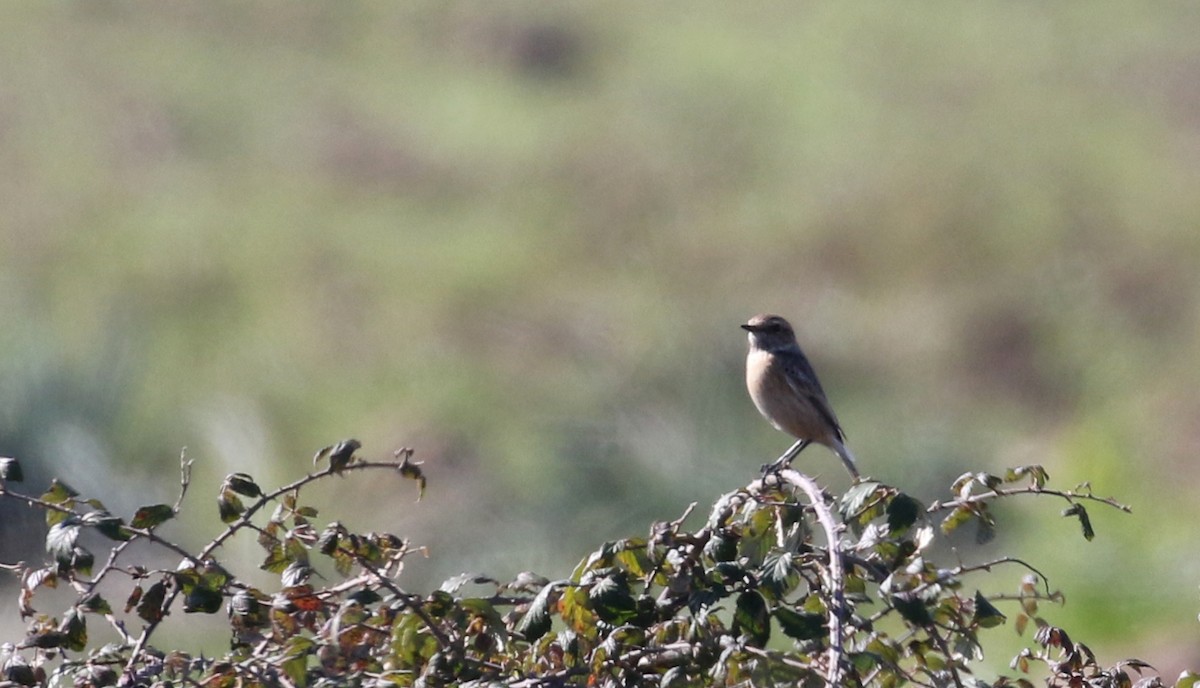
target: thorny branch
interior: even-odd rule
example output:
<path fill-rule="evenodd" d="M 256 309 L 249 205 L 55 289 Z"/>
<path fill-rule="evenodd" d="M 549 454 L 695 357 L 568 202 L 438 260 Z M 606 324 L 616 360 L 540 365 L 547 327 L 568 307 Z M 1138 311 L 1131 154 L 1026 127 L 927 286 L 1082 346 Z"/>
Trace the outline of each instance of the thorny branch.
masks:
<path fill-rule="evenodd" d="M 807 496 L 814 514 L 824 533 L 828 551 L 828 586 L 831 602 L 829 613 L 829 642 L 827 675 L 826 679 L 830 685 L 839 686 L 843 656 L 843 620 L 846 613 L 845 602 L 845 579 L 840 542 L 839 525 L 829 508 L 824 491 L 810 478 L 791 468 L 785 468 L 772 474 L 802 490 Z M 789 449 L 777 463 L 783 461 L 794 449 Z M 763 481 L 758 481 L 752 487 L 752 492 L 756 486 L 761 489 Z"/>

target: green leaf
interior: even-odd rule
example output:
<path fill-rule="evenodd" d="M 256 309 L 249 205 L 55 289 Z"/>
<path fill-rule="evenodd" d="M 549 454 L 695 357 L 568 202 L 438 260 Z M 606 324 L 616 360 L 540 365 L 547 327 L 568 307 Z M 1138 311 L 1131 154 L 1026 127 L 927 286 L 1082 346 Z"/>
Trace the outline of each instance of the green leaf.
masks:
<path fill-rule="evenodd" d="M 379 602 L 382 598 L 378 593 L 370 589 L 363 588 L 359 589 L 347 596 L 347 600 L 353 601 L 364 606 Z"/>
<path fill-rule="evenodd" d="M 540 638 L 550 630 L 551 622 L 549 606 L 551 598 L 558 586 L 552 583 L 544 587 L 531 603 L 525 614 L 516 625 L 514 630 L 528 641 L 533 642 Z"/>
<path fill-rule="evenodd" d="M 1130 658 L 1117 662 L 1114 666 L 1114 668 L 1123 670 L 1124 668 L 1129 667 L 1135 669 L 1140 675 L 1145 669 L 1156 670 L 1153 666 L 1148 663 L 1136 658 Z"/>
<path fill-rule="evenodd" d="M 292 561 L 284 570 L 281 574 L 281 582 L 286 587 L 292 587 L 303 584 L 310 578 L 313 573 L 313 569 L 308 565 L 307 559 L 303 561 Z"/>
<path fill-rule="evenodd" d="M 354 439 L 345 439 L 334 445 L 328 446 L 320 450 L 314 457 L 313 461 L 314 465 L 325 459 L 329 460 L 331 472 L 340 473 L 347 466 L 353 457 L 354 452 L 361 448 L 361 443 Z"/>
<path fill-rule="evenodd" d="M 105 511 L 87 513 L 83 519 L 84 524 L 93 527 L 107 538 L 117 541 L 129 541 L 133 535 L 126 528 L 123 520 Z"/>
<path fill-rule="evenodd" d="M 417 502 L 422 499 L 426 490 L 427 480 L 418 464 L 409 461 L 409 456 L 406 454 L 398 470 L 403 477 L 416 481 L 418 484 L 418 493 Z"/>
<path fill-rule="evenodd" d="M 425 606 L 428 614 L 435 618 L 443 618 L 447 616 L 455 610 L 455 604 L 454 597 L 445 591 L 437 590 L 428 595 Z"/>
<path fill-rule="evenodd" d="M 79 606 L 84 612 L 99 614 L 103 615 L 112 614 L 112 609 L 108 602 L 97 593 L 93 593 L 82 600 Z"/>
<path fill-rule="evenodd" d="M 45 540 L 46 551 L 61 565 L 69 566 L 73 558 L 75 545 L 80 531 L 80 520 L 74 516 L 70 518 L 56 523 L 50 527 Z"/>
<path fill-rule="evenodd" d="M 234 622 L 244 628 L 259 628 L 264 626 L 269 622 L 267 606 L 258 598 L 256 590 L 250 589 L 237 592 L 231 599 L 229 607 L 229 613 Z"/>
<path fill-rule="evenodd" d="M 176 516 L 173 509 L 170 505 L 161 504 L 139 507 L 132 520 L 131 524 L 132 528 L 147 529 L 152 528 Z"/>
<path fill-rule="evenodd" d="M 213 614 L 220 610 L 224 598 L 219 591 L 198 585 L 193 587 L 185 596 L 182 609 L 186 613 L 193 613 L 197 612 L 209 614 Z"/>
<path fill-rule="evenodd" d="M 734 534 L 726 532 L 718 532 L 713 535 L 705 545 L 704 550 L 704 554 L 716 562 L 726 562 L 734 560 L 737 556 L 737 547 L 738 539 Z"/>
<path fill-rule="evenodd" d="M 881 482 L 866 480 L 855 485 L 848 489 L 841 499 L 840 510 L 844 520 L 855 520 L 859 518 L 860 513 L 875 495 L 877 488 L 881 488 Z"/>
<path fill-rule="evenodd" d="M 770 615 L 765 598 L 759 592 L 751 590 L 742 593 L 737 600 L 733 620 L 733 633 L 746 636 L 748 644 L 755 647 L 764 647 L 769 640 L 770 632 Z"/>
<path fill-rule="evenodd" d="M 813 640 L 824 637 L 827 632 L 825 615 L 818 614 L 797 612 L 784 606 L 780 606 L 774 610 L 773 614 L 778 622 L 784 634 L 796 640 Z"/>
<path fill-rule="evenodd" d="M 1006 620 L 1006 616 L 1001 612 L 979 591 L 977 591 L 974 600 L 974 613 L 973 622 L 982 628 L 991 628 L 1003 624 Z"/>
<path fill-rule="evenodd" d="M 225 485 L 234 492 L 243 496 L 254 498 L 261 497 L 263 494 L 260 488 L 248 474 L 242 473 L 235 473 L 227 476 L 225 480 Z"/>
<path fill-rule="evenodd" d="M 790 552 L 777 550 L 772 552 L 765 557 L 760 572 L 761 579 L 765 586 L 770 588 L 769 592 L 774 593 L 779 596 L 785 595 L 798 583 L 800 566 L 797 561 L 798 557 Z"/>
<path fill-rule="evenodd" d="M 906 494 L 900 493 L 889 501 L 886 508 L 887 521 L 890 533 L 896 535 L 905 531 L 915 523 L 923 509 L 920 502 Z"/>
<path fill-rule="evenodd" d="M 922 599 L 914 595 L 908 594 L 897 594 L 890 597 L 890 603 L 901 615 L 907 621 L 912 624 L 923 627 L 931 624 L 933 620 L 928 608 Z"/>
<path fill-rule="evenodd" d="M 654 568 L 648 556 L 644 547 L 640 548 L 631 548 L 618 551 L 615 556 L 615 563 L 633 575 L 640 578 L 648 574 Z"/>
<path fill-rule="evenodd" d="M 87 645 L 87 635 L 86 622 L 82 614 L 76 609 L 71 609 L 66 615 L 60 629 L 66 636 L 63 646 L 70 650 L 77 652 L 83 651 Z"/>
<path fill-rule="evenodd" d="M 334 521 L 329 524 L 322 532 L 319 537 L 316 544 L 319 551 L 326 556 L 332 556 L 339 546 L 340 539 L 344 536 L 348 534 L 340 522 Z"/>
<path fill-rule="evenodd" d="M 292 561 L 287 557 L 281 544 L 277 544 L 268 551 L 267 556 L 260 565 L 260 569 L 273 573 L 282 573 Z"/>
<path fill-rule="evenodd" d="M 439 586 L 439 590 L 452 594 L 457 592 L 466 585 L 473 582 L 478 575 L 464 572 L 447 579 Z"/>
<path fill-rule="evenodd" d="M 39 497 L 43 501 L 70 509 L 74 507 L 74 497 L 78 496 L 78 493 L 57 479 L 53 479 L 50 488 Z M 46 521 L 48 526 L 53 526 L 73 517 L 72 513 L 51 509 L 47 509 L 46 514 Z"/>
<path fill-rule="evenodd" d="M 24 478 L 22 469 L 18 461 L 14 458 L 5 457 L 0 459 L 0 481 L 18 482 L 22 482 Z"/>
<path fill-rule="evenodd" d="M 993 491 L 1001 487 L 1004 481 L 1001 477 L 985 472 L 978 472 L 973 476 L 976 482 L 989 491 Z"/>
<path fill-rule="evenodd" d="M 1083 504 L 1075 503 L 1062 512 L 1063 517 L 1071 516 L 1075 516 L 1079 519 L 1085 539 L 1089 541 L 1093 540 L 1095 534 L 1087 512 Z"/>
<path fill-rule="evenodd" d="M 302 561 L 307 563 L 308 559 L 308 550 L 304 543 L 294 536 L 289 536 L 284 538 L 283 543 L 285 553 L 289 560 L 294 561 Z"/>
<path fill-rule="evenodd" d="M 874 635 L 866 647 L 867 652 L 877 655 L 886 662 L 893 665 L 897 664 L 901 661 L 902 654 L 895 641 L 885 636 Z"/>
<path fill-rule="evenodd" d="M 307 664 L 309 655 L 316 646 L 314 640 L 300 636 L 294 636 L 288 640 L 285 649 L 284 660 L 282 664 L 282 669 L 289 679 L 291 684 L 297 688 L 304 688 L 308 685 Z"/>
<path fill-rule="evenodd" d="M 224 523 L 228 524 L 235 521 L 245 512 L 245 508 L 237 494 L 231 489 L 226 487 L 221 490 L 218 502 L 220 518 Z"/>
<path fill-rule="evenodd" d="M 637 616 L 637 607 L 636 602 L 631 593 L 627 576 L 622 572 L 618 572 L 601 578 L 590 588 L 588 596 L 590 606 L 599 618 L 609 623 L 616 625 L 624 624 Z"/>
<path fill-rule="evenodd" d="M 205 563 L 204 567 L 200 571 L 200 582 L 206 587 L 213 589 L 222 589 L 232 578 L 231 574 L 226 570 L 214 562 L 210 561 Z"/>
<path fill-rule="evenodd" d="M 1174 685 L 1174 688 L 1195 688 L 1200 682 L 1200 675 L 1190 670 L 1186 670 L 1182 672 Z"/>
<path fill-rule="evenodd" d="M 950 489 L 961 497 L 966 497 L 970 492 L 970 485 L 975 481 L 975 474 L 967 472 L 961 475 L 953 482 Z"/>
<path fill-rule="evenodd" d="M 558 599 L 557 606 L 562 619 L 566 622 L 571 631 L 586 634 L 590 637 L 599 622 L 599 620 L 594 611 L 590 608 L 586 590 L 577 586 L 568 586 L 561 589 Z"/>
<path fill-rule="evenodd" d="M 965 506 L 959 506 L 954 508 L 951 512 L 942 522 L 940 527 L 944 534 L 949 535 L 960 526 L 974 517 L 973 511 L 969 508 Z"/>
<path fill-rule="evenodd" d="M 70 566 L 72 569 L 85 575 L 90 575 L 94 562 L 94 554 L 88 550 L 78 546 L 73 549 Z"/>
<path fill-rule="evenodd" d="M 996 531 L 994 520 L 983 505 L 979 505 L 979 510 L 975 538 L 976 544 L 985 544 L 992 541 L 995 537 Z"/>
<path fill-rule="evenodd" d="M 1005 482 L 1013 483 L 1018 481 L 1025 477 L 1028 477 L 1031 485 L 1037 488 L 1043 488 L 1049 478 L 1047 471 L 1041 465 L 1026 465 L 1010 468 L 1005 475 Z"/>
<path fill-rule="evenodd" d="M 50 649 L 62 647 L 67 643 L 67 634 L 60 631 L 47 631 L 28 637 L 25 642 L 28 644 L 41 649 Z M 28 685 L 37 685 L 32 682 Z"/>
<path fill-rule="evenodd" d="M 776 547 L 774 509 L 758 508 L 746 520 L 741 537 L 738 541 L 739 556 L 747 559 L 746 563 L 751 566 L 757 566 L 761 565 L 767 554 Z"/>
<path fill-rule="evenodd" d="M 50 488 L 41 496 L 41 500 L 56 504 L 64 504 L 80 494 L 61 481 L 56 478 L 52 480 Z"/>

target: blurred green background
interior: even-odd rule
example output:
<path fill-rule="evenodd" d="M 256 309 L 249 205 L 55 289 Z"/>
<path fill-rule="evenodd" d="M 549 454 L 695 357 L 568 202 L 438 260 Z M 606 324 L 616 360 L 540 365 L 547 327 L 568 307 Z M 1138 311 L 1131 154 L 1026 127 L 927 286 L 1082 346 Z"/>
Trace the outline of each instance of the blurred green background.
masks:
<path fill-rule="evenodd" d="M 174 500 L 180 447 L 197 463 L 191 517 L 168 533 L 196 545 L 218 532 L 212 499 L 223 474 L 242 470 L 271 485 L 302 475 L 317 448 L 352 435 L 376 458 L 412 445 L 432 481 L 425 501 L 402 479 L 353 477 L 313 489 L 309 498 L 353 528 L 391 531 L 430 546 L 430 559 L 411 562 L 403 584 L 420 591 L 459 571 L 563 575 L 602 540 L 631 535 L 746 483 L 790 442 L 759 419 L 742 388 L 743 321 L 760 310 L 789 316 L 821 375 L 865 472 L 932 502 L 960 472 L 1042 462 L 1062 487 L 1084 481 L 1133 505 L 1133 516 L 1093 507 L 1098 537 L 1089 544 L 1049 499 L 1000 509 L 1001 541 L 984 550 L 965 540 L 957 556 L 971 564 L 1004 551 L 1041 567 L 1068 602 L 1046 614 L 1109 661 L 1139 655 L 1171 676 L 1200 664 L 1196 486 L 1200 423 L 1200 15 L 1190 2 L 769 3 L 743 7 L 713 3 L 140 3 L 91 1 L 0 6 L 0 455 L 20 456 L 37 487 L 54 475 L 128 513 L 139 504 Z M 832 453 L 814 447 L 800 461 L 838 491 L 848 483 Z M 992 665 L 1005 668 L 1018 641 L 1010 625 L 993 631 Z M 981 588 L 1014 590 L 1023 571 L 998 571 Z M 22 544 L 12 519 L 1 531 L 6 549 Z M 224 554 L 256 561 L 253 543 Z"/>

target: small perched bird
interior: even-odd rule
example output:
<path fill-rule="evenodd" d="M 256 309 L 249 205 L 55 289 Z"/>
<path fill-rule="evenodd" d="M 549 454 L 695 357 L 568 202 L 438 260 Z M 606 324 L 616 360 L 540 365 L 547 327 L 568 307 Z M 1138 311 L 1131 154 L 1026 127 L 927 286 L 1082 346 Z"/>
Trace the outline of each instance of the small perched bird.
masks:
<path fill-rule="evenodd" d="M 759 412 L 776 428 L 800 440 L 769 468 L 774 469 L 788 462 L 810 443 L 814 442 L 825 445 L 836 453 L 856 480 L 859 476 L 854 457 L 844 444 L 845 436 L 812 367 L 797 342 L 793 328 L 783 317 L 761 313 L 740 326 L 749 332 L 749 352 L 747 357 L 746 380 L 749 393 Z"/>

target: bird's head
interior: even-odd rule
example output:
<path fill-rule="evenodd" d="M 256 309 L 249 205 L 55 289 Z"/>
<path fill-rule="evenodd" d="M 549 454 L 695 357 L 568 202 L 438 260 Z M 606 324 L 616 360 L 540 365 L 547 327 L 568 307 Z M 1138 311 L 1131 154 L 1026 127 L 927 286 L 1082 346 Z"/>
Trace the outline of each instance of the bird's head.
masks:
<path fill-rule="evenodd" d="M 740 327 L 749 333 L 749 339 L 752 347 L 770 351 L 781 349 L 794 345 L 796 342 L 794 330 L 788 321 L 781 316 L 768 314 L 758 314 Z"/>

